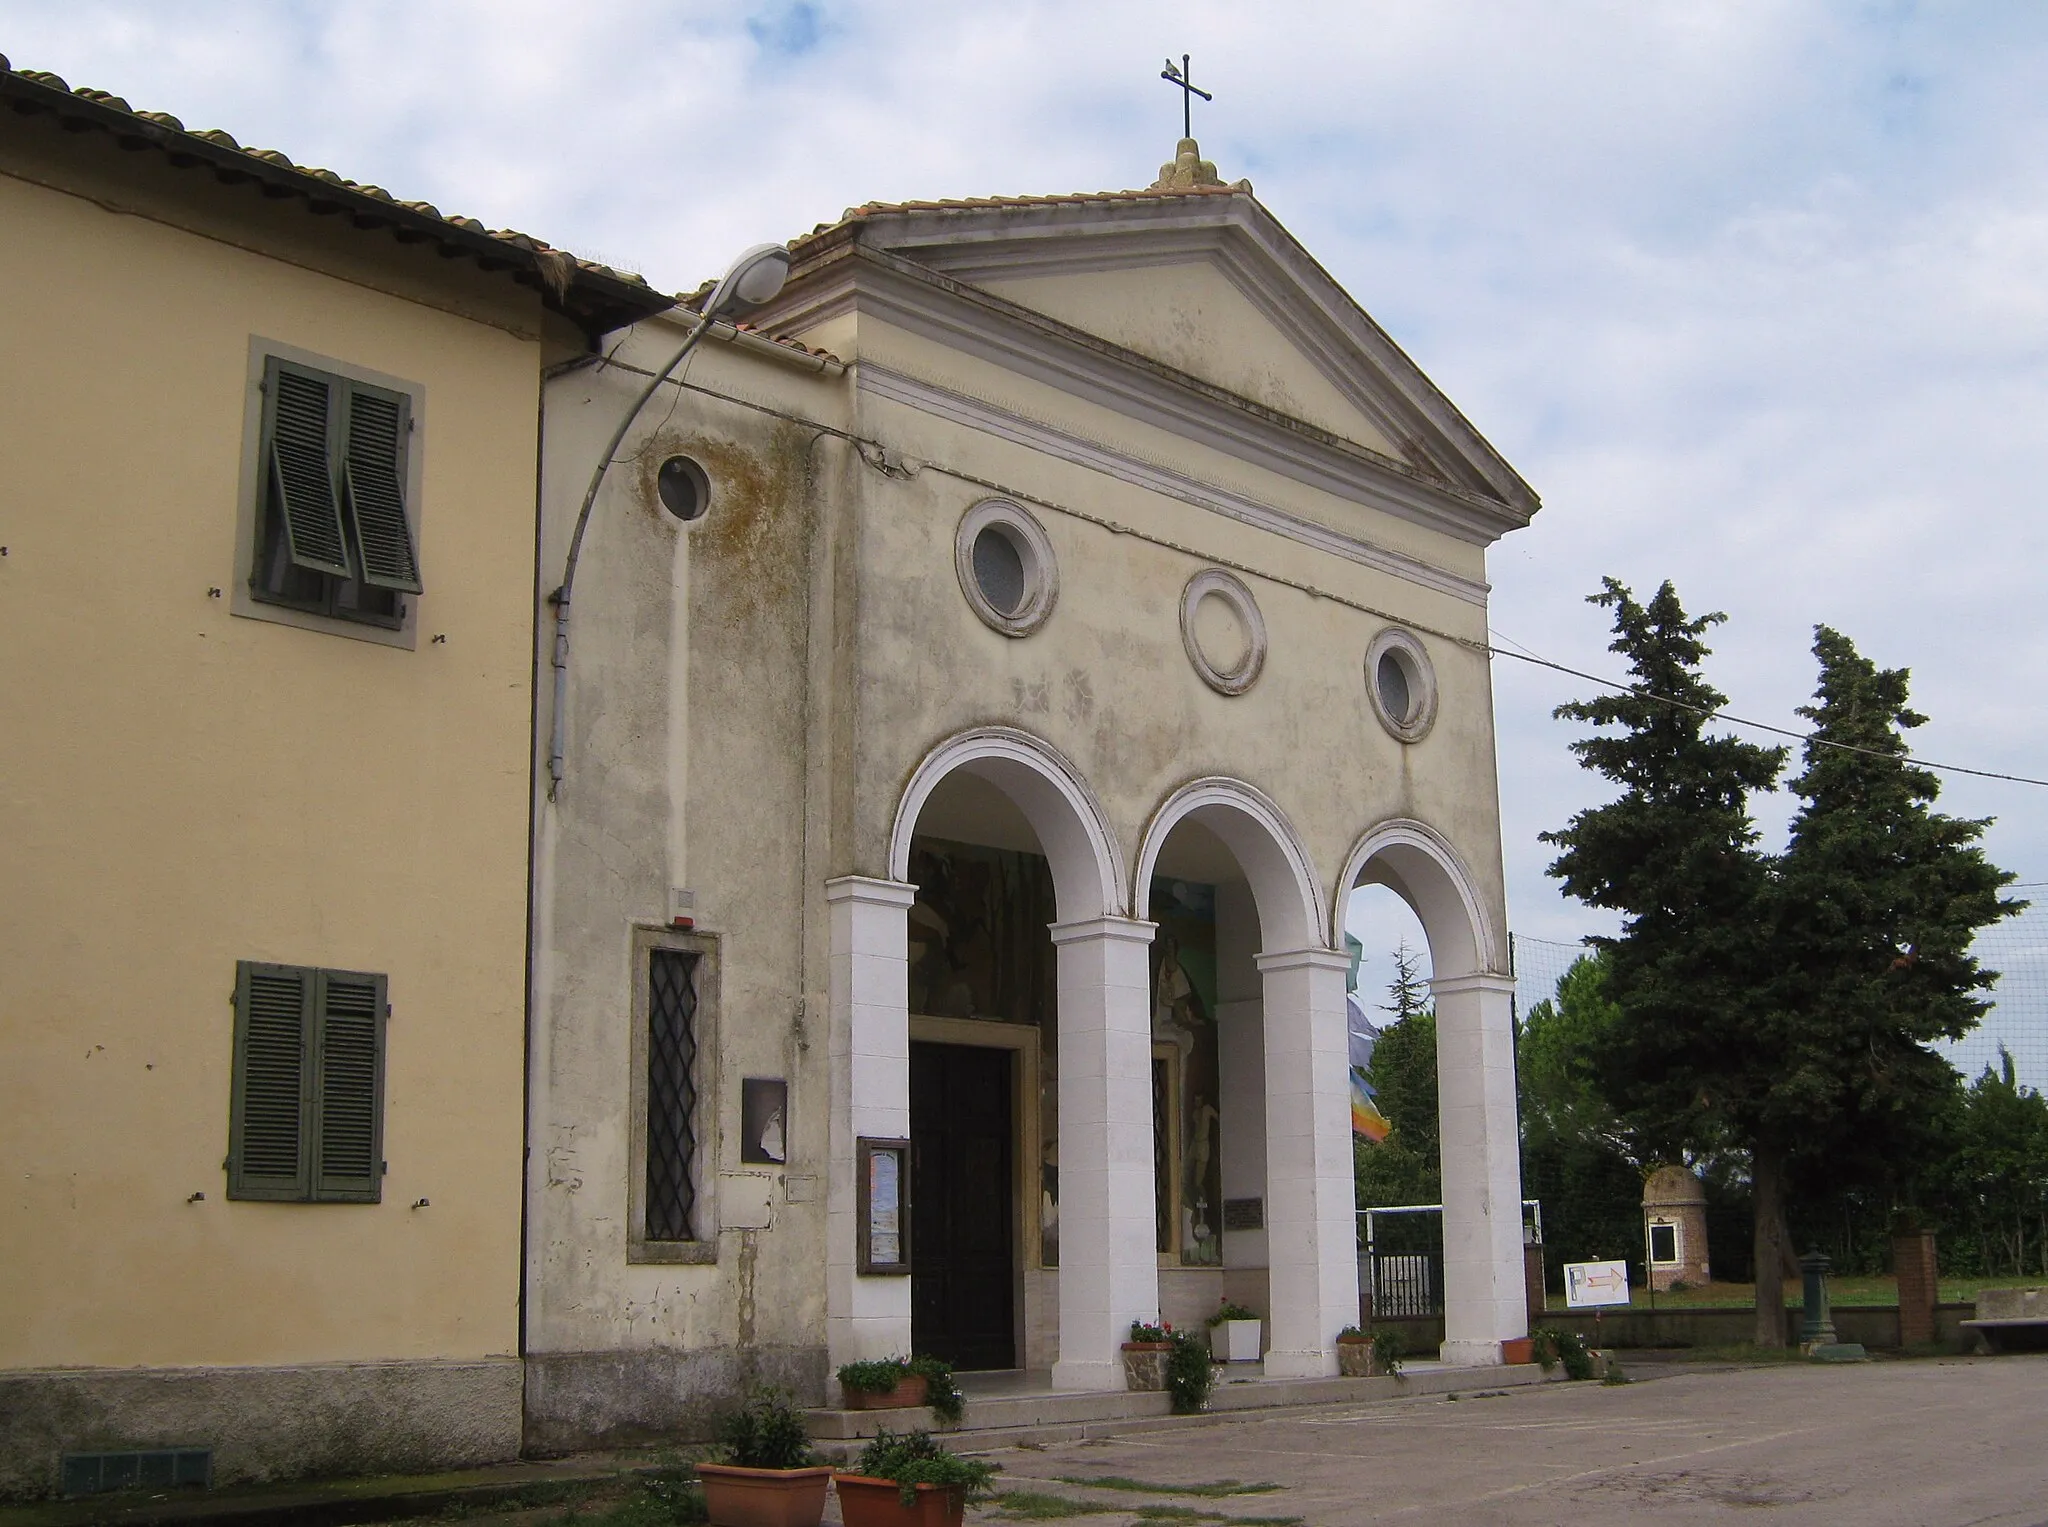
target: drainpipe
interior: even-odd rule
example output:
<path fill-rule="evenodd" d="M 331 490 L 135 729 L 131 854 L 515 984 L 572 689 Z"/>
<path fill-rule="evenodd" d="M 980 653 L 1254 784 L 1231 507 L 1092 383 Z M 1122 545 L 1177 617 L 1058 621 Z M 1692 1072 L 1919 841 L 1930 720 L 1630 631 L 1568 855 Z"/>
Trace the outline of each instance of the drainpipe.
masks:
<path fill-rule="evenodd" d="M 554 800 L 565 773 L 566 706 L 570 635 L 571 598 L 585 531 L 605 475 L 625 437 L 646 404 L 708 331 L 714 321 L 728 312 L 743 312 L 774 299 L 787 276 L 790 258 L 787 248 L 773 244 L 751 247 L 734 261 L 704 304 L 695 326 L 666 364 L 648 381 L 614 432 L 595 467 L 573 529 L 562 582 L 550 598 L 555 614 L 553 701 L 549 755 L 549 798 Z"/>

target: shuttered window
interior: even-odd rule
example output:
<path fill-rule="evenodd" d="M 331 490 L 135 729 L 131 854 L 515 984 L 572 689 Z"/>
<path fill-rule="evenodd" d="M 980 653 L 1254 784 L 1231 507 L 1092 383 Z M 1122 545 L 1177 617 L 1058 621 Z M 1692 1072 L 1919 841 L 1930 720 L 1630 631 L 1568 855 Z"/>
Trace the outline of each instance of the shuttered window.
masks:
<path fill-rule="evenodd" d="M 404 623 L 404 595 L 423 592 L 412 526 L 406 507 L 407 458 L 412 425 L 407 395 L 274 357 L 266 362 L 264 386 L 261 522 L 250 585 L 254 598 L 340 618 L 396 627 Z"/>
<path fill-rule="evenodd" d="M 382 1093 L 387 992 L 384 975 L 246 962 L 238 964 L 228 1173 L 230 1198 L 296 1201 L 375 1202 L 382 1196 Z"/>

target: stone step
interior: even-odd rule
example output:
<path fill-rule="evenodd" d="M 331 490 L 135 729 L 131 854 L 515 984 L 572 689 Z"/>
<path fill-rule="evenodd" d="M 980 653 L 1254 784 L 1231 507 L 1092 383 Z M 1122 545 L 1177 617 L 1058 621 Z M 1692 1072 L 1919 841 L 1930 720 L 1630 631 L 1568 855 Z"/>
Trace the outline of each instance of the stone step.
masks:
<path fill-rule="evenodd" d="M 1530 1364 L 1486 1367 L 1421 1367 L 1395 1377 L 1228 1380 L 1218 1382 L 1205 1415 L 1173 1416 L 1169 1396 L 1156 1392 L 1104 1391 L 969 1395 L 961 1425 L 943 1431 L 975 1449 L 1075 1440 L 1126 1432 L 1205 1424 L 1255 1413 L 1500 1389 L 1544 1382 L 1542 1368 Z M 826 1455 L 843 1454 L 879 1431 L 943 1430 L 928 1408 L 884 1410 L 814 1410 L 806 1413 L 811 1434 Z"/>

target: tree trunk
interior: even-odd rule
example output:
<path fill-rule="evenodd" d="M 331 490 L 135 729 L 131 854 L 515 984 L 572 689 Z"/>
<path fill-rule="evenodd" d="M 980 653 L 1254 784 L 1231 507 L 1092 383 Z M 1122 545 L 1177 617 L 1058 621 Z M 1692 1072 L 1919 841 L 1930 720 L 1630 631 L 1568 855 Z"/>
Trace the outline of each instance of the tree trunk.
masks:
<path fill-rule="evenodd" d="M 1754 1215 L 1755 1345 L 1776 1349 L 1784 1345 L 1783 1278 L 1787 1248 L 1784 1242 L 1783 1179 L 1783 1154 L 1777 1147 L 1758 1142 L 1752 1150 L 1752 1179 Z"/>

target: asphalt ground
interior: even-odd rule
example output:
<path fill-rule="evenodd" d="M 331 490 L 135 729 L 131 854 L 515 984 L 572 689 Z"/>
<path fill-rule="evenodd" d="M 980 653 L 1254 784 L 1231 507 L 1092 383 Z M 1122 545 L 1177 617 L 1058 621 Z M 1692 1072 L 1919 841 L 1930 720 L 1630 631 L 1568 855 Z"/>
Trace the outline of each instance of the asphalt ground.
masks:
<path fill-rule="evenodd" d="M 1611 1387 L 1583 1381 L 1441 1399 L 1394 1401 L 990 1455 L 1003 1464 L 1003 1492 L 1053 1496 L 1091 1509 L 1080 1525 L 1291 1518 L 1319 1527 L 1411 1522 L 1598 1527 L 1611 1523 L 1722 1523 L 1763 1510 L 1772 1523 L 1853 1523 L 1860 1527 L 2048 1527 L 2048 1355 L 1819 1365 L 1800 1362 L 1707 1372 L 1678 1365 L 1652 1380 Z M 1177 1493 L 1230 1480 L 1282 1488 L 1246 1494 Z M 1109 1490 L 1064 1481 L 1121 1477 L 1149 1489 Z M 1016 1519 L 999 1505 L 972 1510 L 970 1522 Z M 1062 1508 L 1033 1502 L 1041 1520 Z"/>

